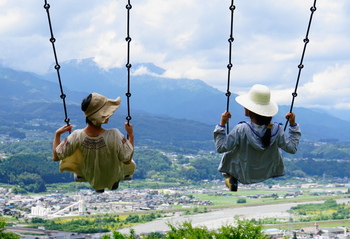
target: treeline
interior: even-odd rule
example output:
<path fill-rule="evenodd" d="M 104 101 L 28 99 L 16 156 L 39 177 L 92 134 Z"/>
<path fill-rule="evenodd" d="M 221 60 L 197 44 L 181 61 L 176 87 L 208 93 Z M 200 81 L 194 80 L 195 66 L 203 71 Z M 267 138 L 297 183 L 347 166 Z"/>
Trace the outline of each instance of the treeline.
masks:
<path fill-rule="evenodd" d="M 345 203 L 341 204 L 337 204 L 336 200 L 331 199 L 327 199 L 324 203 L 318 204 L 301 204 L 297 206 L 291 208 L 291 212 L 297 215 L 303 216 L 298 220 L 305 222 L 306 221 L 334 220 L 345 219 L 348 219 L 350 212 L 350 205 Z"/>
<path fill-rule="evenodd" d="M 0 162 L 0 183 L 10 184 L 14 186 L 13 189 L 15 193 L 24 193 L 27 191 L 36 193 L 41 192 L 45 192 L 46 188 L 45 184 L 55 183 L 60 182 L 67 182 L 71 181 L 72 176 L 68 173 L 60 173 L 58 169 L 58 164 L 51 159 L 51 155 L 43 153 L 34 153 L 30 154 L 16 154 L 6 159 L 2 159 Z"/>
<path fill-rule="evenodd" d="M 103 215 L 91 216 L 87 218 L 59 220 L 47 220 L 40 218 L 33 218 L 28 222 L 35 227 L 42 226 L 49 230 L 56 230 L 73 232 L 86 233 L 93 233 L 106 232 L 117 229 L 130 226 L 141 223 L 144 223 L 155 220 L 157 218 L 161 217 L 161 213 L 149 213 L 151 214 L 139 215 L 120 216 L 118 215 Z"/>
<path fill-rule="evenodd" d="M 323 160 L 315 159 L 304 159 L 302 160 L 285 161 L 286 169 L 286 176 L 297 177 L 322 177 L 324 174 L 328 177 L 336 177 L 343 178 L 349 176 L 350 168 L 350 161 Z"/>
<path fill-rule="evenodd" d="M 23 141 L 21 142 L 0 145 L 0 150 L 13 156 L 0 160 L 0 183 L 4 183 L 14 185 L 15 192 L 42 192 L 46 190 L 45 184 L 73 182 L 72 174 L 67 172 L 59 173 L 59 163 L 52 160 L 51 149 L 51 141 Z M 215 153 L 203 152 L 189 156 L 184 154 L 168 155 L 159 150 L 148 148 L 136 148 L 134 158 L 137 164 L 137 169 L 134 176 L 134 180 L 152 179 L 156 181 L 199 184 L 203 180 L 208 180 L 223 179 L 217 168 L 220 161 L 221 155 Z M 285 159 L 286 175 L 278 180 L 287 180 L 293 177 L 317 177 L 322 178 L 325 173 L 327 177 L 348 177 L 350 169 L 350 161 L 346 160 L 324 159 L 317 158 L 318 153 L 315 153 L 312 158 L 297 158 Z M 334 146 L 317 146 L 311 143 L 307 148 L 305 143 L 301 148 L 300 154 L 306 153 L 306 149 L 309 153 L 315 152 L 320 152 L 322 147 L 323 154 L 328 156 L 327 149 L 334 151 Z M 337 151 L 347 153 L 345 147 L 336 147 Z M 273 183 L 271 179 L 268 183 Z"/>
<path fill-rule="evenodd" d="M 37 193 L 46 191 L 46 184 L 61 182 L 68 182 L 72 181 L 72 175 L 69 173 L 60 173 L 58 167 L 58 163 L 52 160 L 52 154 L 50 150 L 52 146 L 52 142 L 45 140 L 39 141 L 23 141 L 4 144 L 0 145 L 0 150 L 7 154 L 11 155 L 10 157 L 6 157 L 0 160 L 0 182 L 3 183 L 13 185 L 13 192 L 18 193 L 32 192 Z"/>
<path fill-rule="evenodd" d="M 178 160 L 171 160 L 166 156 L 157 150 L 149 149 L 143 149 L 135 151 L 134 159 L 137 163 L 137 170 L 133 179 L 152 179 L 165 182 L 179 182 L 194 181 L 199 183 L 200 180 L 207 179 L 211 180 L 220 178 L 217 168 L 218 158 L 214 156 L 203 157 L 197 157 L 191 160 L 180 155 Z M 72 174 L 67 172 L 59 173 L 59 163 L 52 160 L 50 153 L 28 153 L 24 154 L 20 153 L 5 159 L 0 160 L 0 183 L 6 183 L 17 186 L 13 189 L 21 194 L 25 190 L 31 192 L 42 192 L 46 190 L 45 184 L 72 182 Z"/>
<path fill-rule="evenodd" d="M 299 145 L 297 154 L 294 156 L 288 154 L 285 156 L 295 158 L 299 158 L 324 159 L 331 159 L 346 160 L 350 160 L 350 143 L 348 142 L 327 142 L 301 141 Z"/>
<path fill-rule="evenodd" d="M 343 203 L 339 204 L 333 199 L 327 199 L 324 203 L 320 203 L 300 204 L 291 208 L 288 212 L 295 215 L 293 218 L 293 222 L 313 222 L 317 221 L 340 220 L 348 219 L 350 211 L 350 204 Z M 276 217 L 272 218 L 264 218 L 254 219 L 250 220 L 257 225 L 276 224 L 281 224 L 285 223 L 285 219 Z"/>

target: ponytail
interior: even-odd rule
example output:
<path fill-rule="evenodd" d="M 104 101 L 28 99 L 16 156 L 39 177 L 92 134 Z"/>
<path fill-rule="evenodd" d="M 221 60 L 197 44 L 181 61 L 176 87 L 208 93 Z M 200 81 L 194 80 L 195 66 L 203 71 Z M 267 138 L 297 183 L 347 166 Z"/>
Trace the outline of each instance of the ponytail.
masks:
<path fill-rule="evenodd" d="M 270 144 L 271 136 L 271 129 L 273 125 L 269 123 L 270 124 L 267 124 L 266 132 L 265 133 L 262 137 L 261 140 L 262 138 L 262 143 L 264 147 L 264 148 L 268 148 Z"/>

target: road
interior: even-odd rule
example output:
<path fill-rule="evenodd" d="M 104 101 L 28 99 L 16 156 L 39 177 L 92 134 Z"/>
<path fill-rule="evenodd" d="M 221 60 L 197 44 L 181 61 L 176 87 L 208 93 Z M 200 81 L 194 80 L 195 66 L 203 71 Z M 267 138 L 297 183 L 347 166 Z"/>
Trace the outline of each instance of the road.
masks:
<path fill-rule="evenodd" d="M 231 208 L 215 211 L 193 215 L 188 215 L 184 216 L 180 215 L 176 215 L 168 218 L 161 218 L 154 221 L 138 225 L 131 227 L 118 230 L 120 232 L 124 234 L 129 234 L 130 229 L 134 229 L 136 234 L 145 234 L 153 232 L 163 232 L 169 230 L 167 223 L 174 225 L 181 224 L 186 221 L 190 221 L 194 227 L 203 226 L 207 227 L 210 230 L 217 229 L 224 225 L 230 224 L 234 224 L 234 217 L 237 216 L 242 219 L 247 219 L 274 218 L 289 218 L 290 214 L 286 211 L 293 207 L 302 203 L 287 203 L 283 204 L 265 205 Z M 350 198 L 337 200 L 338 203 L 349 203 L 350 199 Z M 316 201 L 314 202 L 304 202 L 307 203 L 323 203 L 323 201 Z"/>
<path fill-rule="evenodd" d="M 60 232 L 56 230 L 43 230 L 35 228 L 21 227 L 6 227 L 6 232 L 11 232 L 22 235 L 23 234 L 28 234 L 45 235 L 49 235 Z"/>

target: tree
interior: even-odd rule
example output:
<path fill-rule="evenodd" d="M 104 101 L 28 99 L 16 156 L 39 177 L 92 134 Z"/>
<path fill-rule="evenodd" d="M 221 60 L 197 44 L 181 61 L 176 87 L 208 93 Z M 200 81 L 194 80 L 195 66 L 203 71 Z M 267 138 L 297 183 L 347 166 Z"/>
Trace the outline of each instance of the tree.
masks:
<path fill-rule="evenodd" d="M 21 132 L 15 129 L 14 129 L 9 133 L 9 137 L 11 138 L 24 139 L 26 138 L 26 134 L 23 132 Z"/>
<path fill-rule="evenodd" d="M 246 199 L 244 198 L 239 198 L 237 201 L 237 203 L 246 203 Z"/>
<path fill-rule="evenodd" d="M 198 179 L 209 179 L 209 180 L 221 178 L 221 174 L 218 172 L 217 168 L 218 160 L 217 158 L 209 157 L 200 157 L 195 159 L 189 163 L 193 166 L 196 170 L 200 178 Z M 190 179 L 192 178 L 187 178 Z"/>
<path fill-rule="evenodd" d="M 117 231 L 114 231 L 113 234 L 113 239 L 125 239 L 125 236 L 121 233 Z"/>
<path fill-rule="evenodd" d="M 227 239 L 225 238 L 244 239 L 266 239 L 271 238 L 262 232 L 262 226 L 257 226 L 252 223 L 252 221 L 244 220 L 238 220 L 236 227 L 229 225 L 223 226 L 216 231 L 209 230 L 205 227 L 193 227 L 189 221 L 185 222 L 181 225 L 174 226 L 169 223 L 168 226 L 170 227 L 171 231 L 166 234 L 165 238 L 172 239 L 182 239 L 184 238 L 189 239 L 208 238 Z"/>
<path fill-rule="evenodd" d="M 237 226 L 235 227 L 229 225 L 227 226 L 222 226 L 222 227 L 218 229 L 218 234 L 217 232 L 216 238 L 221 239 L 229 238 L 240 239 L 266 239 L 270 238 L 270 237 L 262 232 L 262 225 L 254 225 L 254 223 L 250 220 L 238 220 L 237 222 Z"/>
<path fill-rule="evenodd" d="M 138 178 L 142 179 L 146 178 L 147 174 L 147 172 L 153 170 L 157 172 L 161 172 L 165 174 L 169 171 L 171 167 L 171 163 L 170 159 L 156 150 L 146 149 L 141 150 L 135 151 L 134 158 L 136 161 L 138 165 L 137 171 L 134 178 Z"/>
<path fill-rule="evenodd" d="M 184 155 L 180 154 L 178 155 L 177 156 L 177 163 L 180 164 L 185 164 L 189 163 L 189 158 L 184 157 Z"/>
<path fill-rule="evenodd" d="M 22 238 L 18 235 L 12 232 L 5 232 L 6 228 L 5 229 L 6 223 L 6 222 L 4 218 L 0 218 L 0 238 L 3 239 L 18 239 Z"/>

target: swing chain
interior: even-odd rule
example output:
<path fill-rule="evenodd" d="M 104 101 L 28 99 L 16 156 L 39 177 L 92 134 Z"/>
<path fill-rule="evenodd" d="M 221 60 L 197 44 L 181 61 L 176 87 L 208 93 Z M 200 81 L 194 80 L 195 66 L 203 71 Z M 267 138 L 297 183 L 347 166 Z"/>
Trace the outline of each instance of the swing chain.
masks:
<path fill-rule="evenodd" d="M 297 96 L 297 91 L 301 74 L 301 71 L 304 67 L 303 62 L 306 50 L 307 45 L 309 42 L 309 38 L 308 38 L 310 30 L 314 12 L 317 10 L 316 5 L 316 1 L 318 0 L 314 0 L 313 6 L 310 9 L 311 12 L 309 20 L 305 38 L 303 39 L 304 45 L 300 62 L 298 66 L 298 70 L 299 69 L 295 87 L 294 91 L 292 94 L 292 101 L 290 109 L 290 112 L 292 112 L 294 104 L 295 99 Z M 288 122 L 288 119 L 285 125 L 284 130 L 286 130 Z"/>
<path fill-rule="evenodd" d="M 234 41 L 233 32 L 233 28 L 234 12 L 236 8 L 236 7 L 234 4 L 234 0 L 231 0 L 231 4 L 229 8 L 229 9 L 231 12 L 231 20 L 230 31 L 230 35 L 228 40 L 229 44 L 229 62 L 227 66 L 228 72 L 227 86 L 227 90 L 225 94 L 227 97 L 227 104 L 226 111 L 229 111 L 229 105 L 231 93 L 230 90 L 231 71 L 231 70 L 233 66 L 232 61 L 232 44 Z M 229 123 L 227 123 L 227 133 L 229 133 Z"/>
<path fill-rule="evenodd" d="M 125 94 L 127 98 L 127 110 L 128 114 L 126 118 L 128 125 L 132 118 L 130 115 L 130 99 L 131 95 L 130 90 L 130 77 L 132 64 L 131 66 L 130 61 L 130 44 L 132 39 L 130 36 L 129 30 L 130 28 L 130 10 L 132 9 L 132 5 L 130 4 L 130 0 L 128 0 L 128 4 L 126 5 L 127 13 L 127 35 L 125 39 L 127 43 L 127 61 L 126 65 L 127 71 L 127 93 Z"/>
<path fill-rule="evenodd" d="M 44 8 L 45 8 L 47 15 L 49 26 L 50 34 L 51 36 L 49 40 L 52 44 L 53 54 L 54 52 L 55 64 L 54 69 L 56 69 L 57 73 L 58 81 L 60 89 L 61 94 L 60 97 L 62 99 L 65 117 L 64 122 L 68 125 L 69 125 L 70 119 L 68 118 L 66 102 L 65 99 L 66 99 L 66 95 L 64 94 L 63 89 L 60 73 L 60 65 L 59 65 L 57 56 L 55 44 L 56 40 L 54 36 L 51 21 L 49 9 L 50 9 L 50 4 L 47 3 L 47 0 L 45 0 Z"/>

